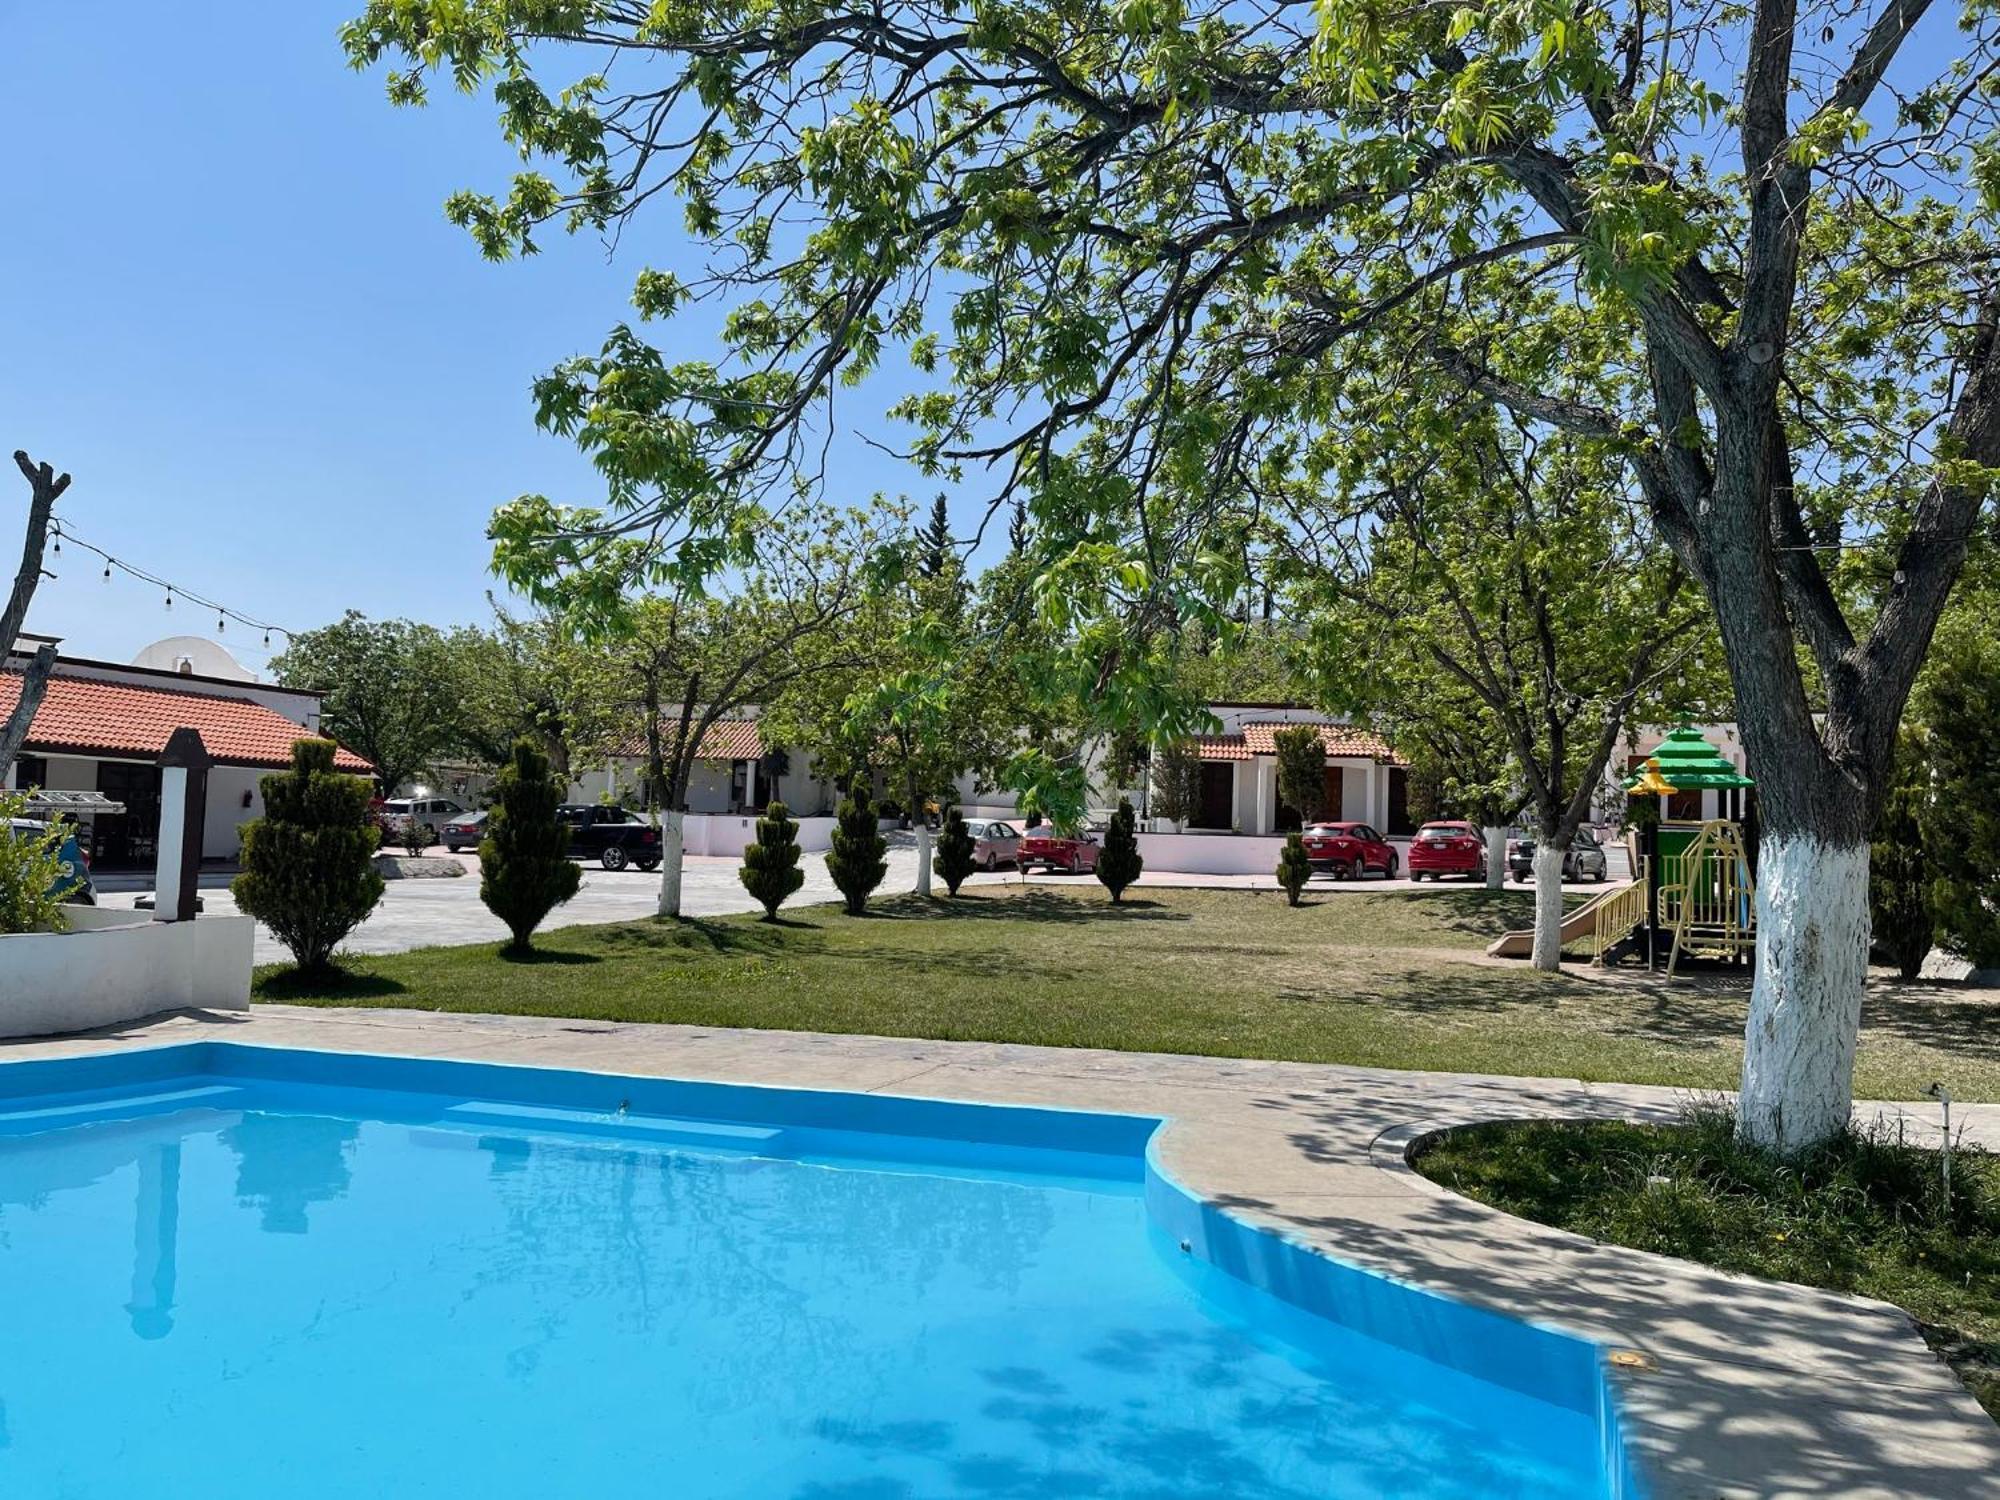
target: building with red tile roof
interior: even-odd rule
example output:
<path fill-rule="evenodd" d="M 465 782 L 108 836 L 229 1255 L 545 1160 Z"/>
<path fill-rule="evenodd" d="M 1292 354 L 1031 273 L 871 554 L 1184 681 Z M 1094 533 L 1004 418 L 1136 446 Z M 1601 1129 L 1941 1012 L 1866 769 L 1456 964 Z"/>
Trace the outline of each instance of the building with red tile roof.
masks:
<path fill-rule="evenodd" d="M 95 865 L 150 869 L 157 832 L 160 777 L 158 758 L 176 728 L 198 730 L 214 763 L 208 774 L 202 850 L 205 860 L 233 860 L 240 842 L 239 827 L 262 813 L 261 778 L 288 765 L 293 741 L 320 733 L 320 694 L 257 681 L 217 644 L 178 636 L 149 648 L 132 664 L 60 656 L 7 782 L 11 788 L 94 794 L 99 807 L 78 809 L 79 837 Z M 19 700 L 26 660 L 47 637 L 24 637 L 0 664 L 0 720 L 12 711 Z M 335 756 L 338 768 L 356 774 L 373 774 L 367 761 L 342 747 Z"/>

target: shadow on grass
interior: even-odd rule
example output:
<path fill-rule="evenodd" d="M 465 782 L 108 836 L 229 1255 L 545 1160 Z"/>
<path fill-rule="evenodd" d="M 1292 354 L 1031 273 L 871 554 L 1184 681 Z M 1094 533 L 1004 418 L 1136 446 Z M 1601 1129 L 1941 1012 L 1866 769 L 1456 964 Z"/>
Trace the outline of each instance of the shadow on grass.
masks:
<path fill-rule="evenodd" d="M 603 961 L 601 955 L 565 949 L 533 948 L 524 951 L 502 946 L 497 951 L 497 956 L 502 962 L 524 966 L 574 966 L 595 964 Z"/>
<path fill-rule="evenodd" d="M 1492 890 L 1479 886 L 1424 896 L 1422 909 L 1425 916 L 1439 919 L 1436 924 L 1441 931 L 1490 939 L 1533 924 L 1532 892 Z M 1398 898 L 1400 893 L 1384 892 L 1385 897 Z"/>
<path fill-rule="evenodd" d="M 373 999 L 410 993 L 407 986 L 393 978 L 373 973 L 335 968 L 310 975 L 294 967 L 258 976 L 253 983 L 253 993 L 256 999 L 277 1002 L 299 999 Z"/>
<path fill-rule="evenodd" d="M 2000 1061 L 2000 1003 L 1961 999 L 1931 991 L 1916 996 L 1891 990 L 1871 992 L 1864 1006 L 1863 1033 L 1887 1034 L 1905 1042 L 1942 1049 L 1955 1056 Z"/>
<path fill-rule="evenodd" d="M 1002 921 L 1038 924 L 1075 925 L 1126 920 L 1187 922 L 1195 919 L 1190 912 L 1170 910 L 1158 901 L 1132 897 L 1115 906 L 1099 889 L 1101 899 L 1093 900 L 1039 887 L 1032 887 L 1004 894 L 988 896 L 981 891 L 968 891 L 955 898 L 897 895 L 870 906 L 870 914 L 892 920 L 921 921 Z"/>

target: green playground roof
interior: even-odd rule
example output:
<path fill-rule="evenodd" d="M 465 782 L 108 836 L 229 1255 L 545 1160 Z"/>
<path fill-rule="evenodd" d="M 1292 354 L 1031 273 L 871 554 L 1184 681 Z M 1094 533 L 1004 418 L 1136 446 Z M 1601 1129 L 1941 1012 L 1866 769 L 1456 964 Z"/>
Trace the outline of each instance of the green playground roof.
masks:
<path fill-rule="evenodd" d="M 1648 758 L 1657 763 L 1660 779 L 1677 790 L 1751 787 L 1754 782 L 1736 770 L 1717 748 L 1689 724 L 1673 729 Z M 1639 772 L 1625 778 L 1624 785 L 1630 789 L 1639 779 Z"/>

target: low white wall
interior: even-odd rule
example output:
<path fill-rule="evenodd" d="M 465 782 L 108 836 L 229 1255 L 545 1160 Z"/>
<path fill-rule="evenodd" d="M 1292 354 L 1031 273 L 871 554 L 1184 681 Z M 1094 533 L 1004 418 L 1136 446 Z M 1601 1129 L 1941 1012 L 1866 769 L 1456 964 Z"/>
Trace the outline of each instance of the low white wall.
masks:
<path fill-rule="evenodd" d="M 1137 839 L 1147 871 L 1159 873 L 1275 876 L 1278 857 L 1285 844 L 1285 836 L 1262 836 L 1208 833 L 1140 833 Z M 1407 868 L 1407 839 L 1394 838 L 1387 841 L 1398 851 L 1399 868 Z"/>
<path fill-rule="evenodd" d="M 184 923 L 162 923 L 131 911 L 69 906 L 70 932 L 0 935 L 0 1037 L 47 1035 L 120 1024 L 159 1012 L 193 1007 L 233 1010 L 248 1010 L 255 923 L 248 917 L 207 917 Z"/>
<path fill-rule="evenodd" d="M 1285 841 L 1281 838 L 1244 835 L 1189 833 L 1140 833 L 1137 842 L 1147 870 L 1161 873 L 1274 875 L 1279 854 Z"/>
<path fill-rule="evenodd" d="M 701 814 L 689 813 L 684 820 L 684 853 L 691 855 L 740 857 L 745 847 L 755 841 L 756 814 Z M 834 817 L 806 817 L 795 819 L 799 824 L 798 843 L 805 852 L 823 851 L 830 847 L 830 834 L 837 821 Z"/>

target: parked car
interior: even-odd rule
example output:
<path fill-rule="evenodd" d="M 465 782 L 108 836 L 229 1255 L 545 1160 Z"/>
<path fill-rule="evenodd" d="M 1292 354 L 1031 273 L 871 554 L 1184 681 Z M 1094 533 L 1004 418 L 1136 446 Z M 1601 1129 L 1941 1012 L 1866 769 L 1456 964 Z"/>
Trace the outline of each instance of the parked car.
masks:
<path fill-rule="evenodd" d="M 1408 864 L 1410 879 L 1414 882 L 1429 876 L 1433 881 L 1449 874 L 1483 877 L 1486 868 L 1485 845 L 1479 829 L 1470 822 L 1455 820 L 1427 822 L 1419 828 L 1410 846 Z"/>
<path fill-rule="evenodd" d="M 51 893 L 69 904 L 96 905 L 94 885 L 91 878 L 88 860 L 78 840 L 74 823 L 68 823 L 64 829 L 64 838 L 58 854 L 60 873 Z M 10 836 L 21 839 L 38 838 L 48 830 L 47 822 L 16 817 L 10 820 Z"/>
<path fill-rule="evenodd" d="M 419 798 L 415 799 L 389 799 L 382 804 L 380 815 L 386 839 L 399 841 L 403 830 L 413 820 L 426 831 L 428 843 L 438 843 L 440 830 L 446 822 L 467 811 L 460 803 L 444 798 Z"/>
<path fill-rule="evenodd" d="M 484 827 L 488 814 L 484 809 L 461 814 L 447 821 L 440 830 L 440 838 L 450 853 L 456 854 L 466 847 L 476 848 L 484 835 Z"/>
<path fill-rule="evenodd" d="M 1579 827 L 1573 836 L 1571 847 L 1565 854 L 1561 875 L 1563 881 L 1604 881 L 1608 876 L 1608 855 L 1591 828 Z M 1524 882 L 1532 878 L 1536 840 L 1532 837 L 1526 837 L 1510 843 L 1508 857 L 1509 872 L 1515 880 Z"/>
<path fill-rule="evenodd" d="M 1311 825 L 1302 831 L 1302 842 L 1312 867 L 1329 871 L 1337 878 L 1363 878 L 1371 870 L 1378 870 L 1388 879 L 1398 874 L 1400 860 L 1397 851 L 1382 839 L 1370 825 L 1356 822 L 1327 822 Z"/>
<path fill-rule="evenodd" d="M 989 872 L 1004 864 L 1016 864 L 1021 836 L 1013 826 L 1003 821 L 967 820 L 967 830 L 974 842 L 973 856 L 976 867 Z"/>
<path fill-rule="evenodd" d="M 558 817 L 571 829 L 570 857 L 586 859 L 596 858 L 604 869 L 614 872 L 635 864 L 642 872 L 657 869 L 663 857 L 658 828 L 618 805 L 566 804 L 558 808 Z"/>
<path fill-rule="evenodd" d="M 1020 837 L 1016 846 L 1016 868 L 1024 874 L 1036 868 L 1077 873 L 1095 870 L 1100 845 L 1098 831 L 1089 828 L 1072 835 L 1062 835 L 1047 825 Z"/>

